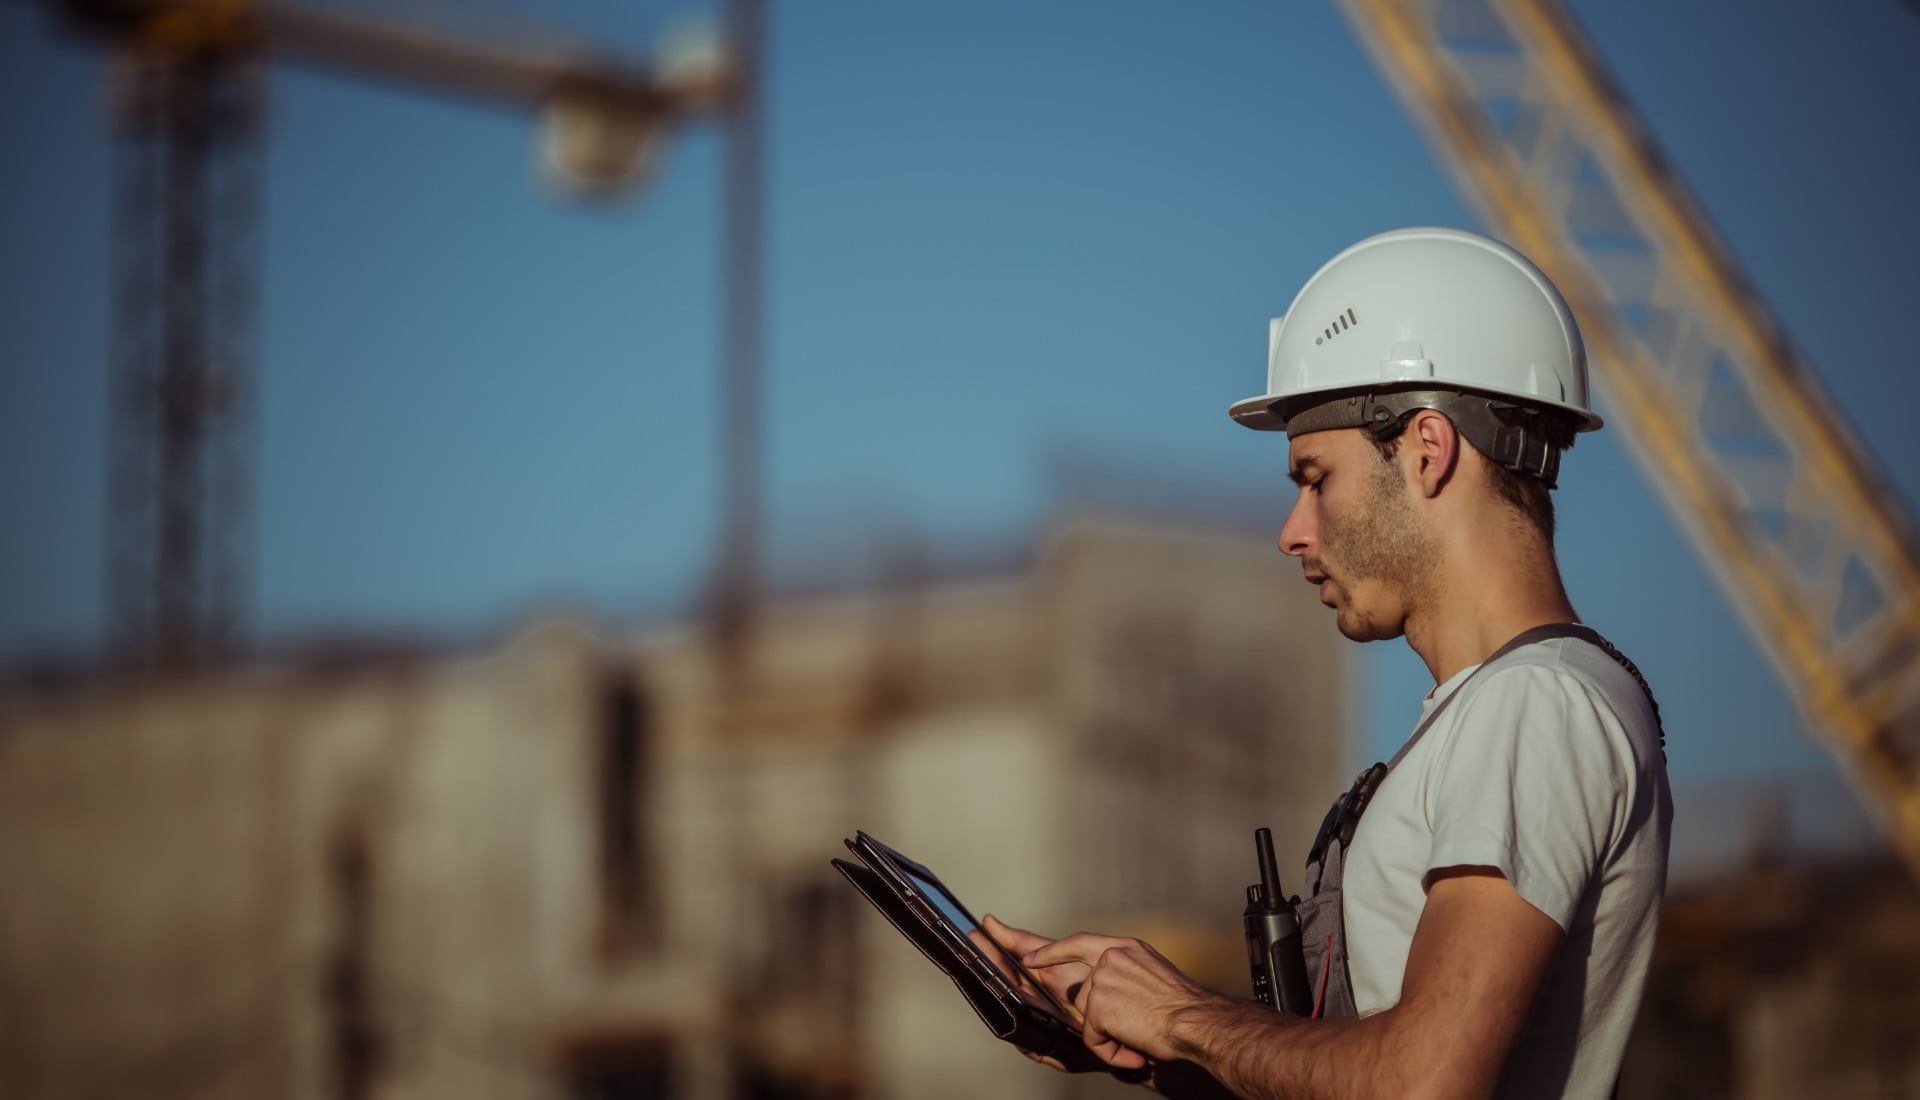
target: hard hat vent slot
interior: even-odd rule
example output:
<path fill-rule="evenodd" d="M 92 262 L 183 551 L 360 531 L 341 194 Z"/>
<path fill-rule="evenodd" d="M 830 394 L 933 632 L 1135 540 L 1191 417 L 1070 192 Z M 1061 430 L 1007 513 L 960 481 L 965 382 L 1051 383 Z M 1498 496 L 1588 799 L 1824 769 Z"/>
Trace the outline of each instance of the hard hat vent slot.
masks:
<path fill-rule="evenodd" d="M 1323 334 L 1315 339 L 1316 347 L 1354 327 L 1359 323 L 1351 306 L 1342 314 L 1336 316 L 1332 323 L 1323 330 Z"/>

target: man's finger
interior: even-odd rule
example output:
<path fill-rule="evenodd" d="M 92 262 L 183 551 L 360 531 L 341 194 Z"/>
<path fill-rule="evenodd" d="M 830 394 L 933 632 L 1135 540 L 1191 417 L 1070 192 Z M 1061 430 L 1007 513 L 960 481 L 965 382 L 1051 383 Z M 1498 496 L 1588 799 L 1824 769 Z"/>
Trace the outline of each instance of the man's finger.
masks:
<path fill-rule="evenodd" d="M 1014 969 L 1008 959 L 1005 948 L 995 942 L 995 938 L 979 927 L 967 931 L 967 935 L 994 966 L 1010 981 L 1021 983 L 1024 979 Z"/>
<path fill-rule="evenodd" d="M 1129 946 L 1133 941 L 1091 933 L 1077 933 L 1045 945 L 1026 954 L 1022 961 L 1030 967 L 1046 967 L 1068 962 L 1078 962 L 1090 967 L 1096 966 L 1103 952 L 1113 948 Z"/>
<path fill-rule="evenodd" d="M 1023 1050 L 1022 1053 L 1031 1061 L 1065 1072 L 1069 1072 L 1069 1068 L 1059 1059 L 1051 1056 L 1028 1050 Z"/>
<path fill-rule="evenodd" d="M 982 926 L 990 937 L 1016 957 L 1022 956 L 1051 942 L 1049 938 L 1032 932 L 1007 925 L 989 912 L 982 919 Z"/>
<path fill-rule="evenodd" d="M 1103 1062 L 1119 1068 L 1134 1069 L 1144 1068 L 1148 1061 L 1145 1055 L 1108 1036 L 1090 1024 L 1083 1032 L 1082 1037 L 1084 1043 L 1090 1051 Z"/>
<path fill-rule="evenodd" d="M 1074 1003 L 1075 1012 L 1082 1020 L 1082 1042 L 1101 1060 L 1114 1067 L 1125 1069 L 1144 1069 L 1149 1061 L 1144 1053 L 1127 1046 L 1104 1031 L 1098 1022 L 1089 1017 L 1097 976 L 1091 974 L 1076 992 Z"/>

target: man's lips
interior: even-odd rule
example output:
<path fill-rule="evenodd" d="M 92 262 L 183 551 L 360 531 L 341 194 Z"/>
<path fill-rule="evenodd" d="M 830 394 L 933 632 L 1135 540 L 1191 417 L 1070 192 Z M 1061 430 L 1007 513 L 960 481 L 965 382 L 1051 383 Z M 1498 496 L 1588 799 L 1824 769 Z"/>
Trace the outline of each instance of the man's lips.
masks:
<path fill-rule="evenodd" d="M 1308 567 L 1305 571 L 1305 580 L 1309 583 L 1317 585 L 1319 589 L 1319 595 L 1322 602 L 1332 606 L 1329 597 L 1329 587 L 1332 583 L 1330 577 L 1325 573 Z"/>

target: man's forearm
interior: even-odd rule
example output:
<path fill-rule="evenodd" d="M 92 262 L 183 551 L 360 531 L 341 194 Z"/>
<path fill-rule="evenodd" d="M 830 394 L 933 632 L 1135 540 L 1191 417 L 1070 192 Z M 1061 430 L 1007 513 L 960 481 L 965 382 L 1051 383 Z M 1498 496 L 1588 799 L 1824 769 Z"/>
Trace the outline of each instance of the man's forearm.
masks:
<path fill-rule="evenodd" d="M 1079 932 L 1028 953 L 1029 966 L 1084 966 L 1075 1001 L 1087 1047 L 1112 1064 L 1139 1065 L 1139 1059 L 1192 1062 L 1244 1098 L 1297 1097 L 1337 1100 L 1368 1096 L 1472 1098 L 1491 1095 L 1563 936 L 1557 923 L 1519 896 L 1502 876 L 1468 873 L 1436 878 L 1411 944 L 1398 1003 L 1374 1015 L 1352 1020 L 1310 1021 L 1206 991 L 1142 941 Z"/>
<path fill-rule="evenodd" d="M 1169 1038 L 1187 1060 L 1202 1068 L 1235 1095 L 1252 1100 L 1275 1097 L 1333 1100 L 1378 1096 L 1411 1096 L 1420 1091 L 1407 1037 L 1398 1035 L 1393 1011 L 1361 1020 L 1307 1020 L 1252 1003 L 1216 998 L 1180 1010 L 1171 1022 Z"/>
<path fill-rule="evenodd" d="M 1150 1088 L 1171 1100 L 1241 1100 L 1201 1067 L 1192 1062 L 1175 1060 L 1155 1063 L 1145 1083 Z"/>

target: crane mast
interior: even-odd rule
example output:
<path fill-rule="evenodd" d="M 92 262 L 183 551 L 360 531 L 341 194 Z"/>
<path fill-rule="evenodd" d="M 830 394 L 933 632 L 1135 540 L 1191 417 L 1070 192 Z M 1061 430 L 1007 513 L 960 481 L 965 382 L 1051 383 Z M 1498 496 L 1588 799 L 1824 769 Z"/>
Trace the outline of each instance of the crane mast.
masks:
<path fill-rule="evenodd" d="M 1487 222 L 1533 258 L 1567 294 L 1587 336 L 1613 421 L 1629 438 L 1629 449 L 1794 696 L 1809 729 L 1834 755 L 1911 867 L 1920 873 L 1920 560 L 1913 523 L 1773 315 L 1751 286 L 1574 21 L 1556 0 L 1341 0 L 1349 20 Z"/>
<path fill-rule="evenodd" d="M 165 60 L 141 49 L 122 60 L 117 108 L 120 139 L 115 150 L 115 301 L 108 539 L 110 634 L 140 650 L 140 659 L 161 671 L 190 667 L 220 657 L 234 642 L 243 608 L 249 502 L 245 480 L 259 244 L 259 72 L 240 50 L 208 40 Z"/>
<path fill-rule="evenodd" d="M 301 62 L 464 100 L 545 113 L 549 169 L 576 192 L 605 194 L 643 172 L 666 128 L 731 107 L 739 75 L 717 41 L 650 65 L 582 47 L 504 47 L 309 7 L 238 0 L 49 0 L 69 27 L 112 43 L 118 55 L 115 240 L 116 264 L 107 573 L 108 634 L 122 664 L 160 674 L 191 670 L 227 656 L 239 641 L 248 579 L 252 375 L 258 278 L 262 73 L 270 61 Z"/>

